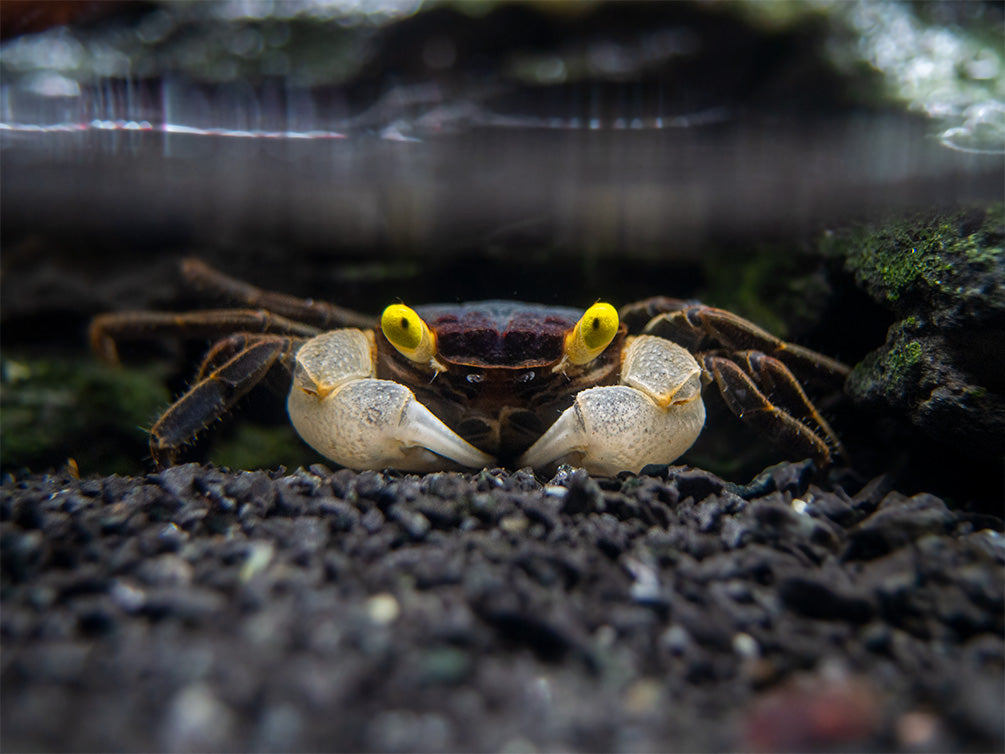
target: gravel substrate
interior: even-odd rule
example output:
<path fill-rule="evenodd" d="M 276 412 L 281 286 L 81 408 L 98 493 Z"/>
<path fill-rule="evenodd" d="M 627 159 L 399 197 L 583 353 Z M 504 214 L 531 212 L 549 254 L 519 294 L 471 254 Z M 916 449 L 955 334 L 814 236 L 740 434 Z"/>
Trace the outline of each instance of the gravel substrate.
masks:
<path fill-rule="evenodd" d="M 523 471 L 414 476 L 327 470 L 233 472 L 191 464 L 144 477 L 77 480 L 68 475 L 10 478 L 2 485 L 2 749 L 15 750 L 259 751 L 290 750 L 468 751 L 843 750 L 1002 750 L 1005 746 L 1003 680 L 1003 544 L 1001 519 L 953 510 L 932 495 L 903 496 L 877 478 L 850 496 L 835 481 L 812 482 L 809 465 L 782 464 L 743 488 L 683 466 L 617 479 L 592 479 L 568 468 L 546 483 Z"/>

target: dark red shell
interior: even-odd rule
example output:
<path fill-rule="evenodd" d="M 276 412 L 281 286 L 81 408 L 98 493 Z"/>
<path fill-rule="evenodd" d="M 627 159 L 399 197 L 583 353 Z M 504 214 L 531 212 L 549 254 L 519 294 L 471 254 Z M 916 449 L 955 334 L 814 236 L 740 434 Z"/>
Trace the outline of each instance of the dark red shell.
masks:
<path fill-rule="evenodd" d="M 530 367 L 557 363 L 562 357 L 565 336 L 582 316 L 582 310 L 509 301 L 484 301 L 471 303 L 420 306 L 415 309 L 437 336 L 437 359 L 454 364 L 487 367 Z"/>

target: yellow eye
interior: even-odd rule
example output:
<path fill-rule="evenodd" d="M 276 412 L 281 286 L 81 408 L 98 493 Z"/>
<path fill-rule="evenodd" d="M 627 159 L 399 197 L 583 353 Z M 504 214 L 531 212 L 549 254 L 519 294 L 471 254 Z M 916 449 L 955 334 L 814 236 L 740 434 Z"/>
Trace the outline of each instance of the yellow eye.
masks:
<path fill-rule="evenodd" d="M 566 337 L 565 348 L 567 361 L 579 365 L 585 364 L 597 357 L 613 340 L 619 328 L 619 319 L 616 309 L 609 304 L 597 302 L 587 310 L 571 332 Z"/>
<path fill-rule="evenodd" d="M 402 354 L 412 361 L 423 363 L 434 363 L 435 351 L 435 336 L 426 324 L 414 310 L 402 304 L 393 304 L 386 308 L 381 317 L 381 329 L 388 341 Z"/>

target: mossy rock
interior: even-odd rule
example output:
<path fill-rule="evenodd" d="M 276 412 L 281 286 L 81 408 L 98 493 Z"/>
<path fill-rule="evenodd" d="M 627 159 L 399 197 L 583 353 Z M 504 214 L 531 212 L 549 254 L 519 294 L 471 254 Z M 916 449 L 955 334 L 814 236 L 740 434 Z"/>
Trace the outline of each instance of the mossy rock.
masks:
<path fill-rule="evenodd" d="M 891 326 L 887 343 L 871 353 L 855 367 L 846 384 L 847 391 L 860 406 L 882 410 L 892 410 L 905 417 L 933 441 L 952 447 L 954 451 L 981 458 L 1001 457 L 1005 450 L 1005 401 L 1002 384 L 1005 367 L 1002 354 L 993 352 L 994 344 L 982 334 L 975 333 L 966 346 L 971 356 L 986 356 L 988 368 L 976 376 L 972 359 L 962 352 L 961 345 L 966 341 L 935 331 L 913 317 Z M 1001 339 L 1002 333 L 992 334 L 991 338 Z"/>
<path fill-rule="evenodd" d="M 1001 243 L 1005 232 L 1005 212 L 1001 203 L 986 210 L 970 210 L 924 218 L 915 217 L 876 228 L 861 229 L 849 235 L 842 245 L 847 269 L 853 273 L 860 284 L 876 300 L 900 315 L 920 314 L 937 326 L 957 326 L 994 320 L 1005 321 L 1005 254 Z"/>
<path fill-rule="evenodd" d="M 1005 451 L 1005 254 L 1002 246 L 1005 224 L 1001 203 L 986 210 L 964 210 L 951 214 L 892 223 L 878 229 L 862 229 L 830 243 L 832 251 L 844 254 L 847 267 L 866 291 L 902 318 L 890 326 L 886 343 L 863 359 L 854 369 L 845 388 L 860 406 L 873 410 L 886 410 L 905 417 L 928 438 L 960 454 L 978 458 L 1000 457 Z"/>
<path fill-rule="evenodd" d="M 162 368 L 112 368 L 87 357 L 72 359 L 18 357 L 5 355 L 0 361 L 0 422 L 3 438 L 0 468 L 8 472 L 26 468 L 36 471 L 58 468 L 73 459 L 82 473 L 110 473 L 133 474 L 149 470 L 145 464 L 149 457 L 146 429 L 170 401 Z"/>

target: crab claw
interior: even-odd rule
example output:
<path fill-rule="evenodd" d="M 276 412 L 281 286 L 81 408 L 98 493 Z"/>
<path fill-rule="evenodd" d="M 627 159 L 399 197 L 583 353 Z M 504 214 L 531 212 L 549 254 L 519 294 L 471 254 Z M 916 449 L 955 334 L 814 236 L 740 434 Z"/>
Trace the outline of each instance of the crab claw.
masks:
<path fill-rule="evenodd" d="M 565 462 L 583 466 L 594 475 L 612 475 L 625 470 L 637 472 L 647 464 L 673 462 L 691 446 L 704 425 L 705 411 L 701 396 L 700 368 L 691 356 L 677 346 L 657 338 L 641 336 L 627 347 L 622 378 L 624 384 L 587 389 L 578 394 L 573 405 L 562 413 L 558 419 L 519 459 L 519 464 L 539 468 Z"/>
<path fill-rule="evenodd" d="M 443 468 L 445 458 L 465 467 L 479 468 L 492 464 L 494 459 L 463 440 L 419 402 L 408 388 L 388 380 L 362 379 L 349 382 L 321 397 L 294 386 L 287 401 L 292 423 L 303 439 L 321 454 L 341 465 L 356 469 L 379 469 L 392 467 L 405 471 L 425 471 Z"/>
<path fill-rule="evenodd" d="M 392 467 L 405 471 L 442 470 L 445 458 L 463 467 L 480 468 L 493 463 L 494 459 L 463 440 L 417 400 L 411 390 L 395 382 L 374 378 L 371 336 L 356 329 L 342 329 L 322 334 L 306 342 L 297 354 L 292 386 L 287 403 L 290 419 L 300 436 L 319 453 L 341 465 L 355 469 L 379 469 Z"/>
<path fill-rule="evenodd" d="M 575 402 L 519 460 L 519 464 L 538 468 L 564 462 L 585 467 L 589 473 L 596 475 L 614 475 L 623 470 L 638 472 L 643 466 L 653 463 L 670 463 L 690 447 L 705 422 L 704 404 L 699 399 L 678 410 L 665 410 L 643 392 L 625 385 L 589 388 L 577 395 Z"/>

